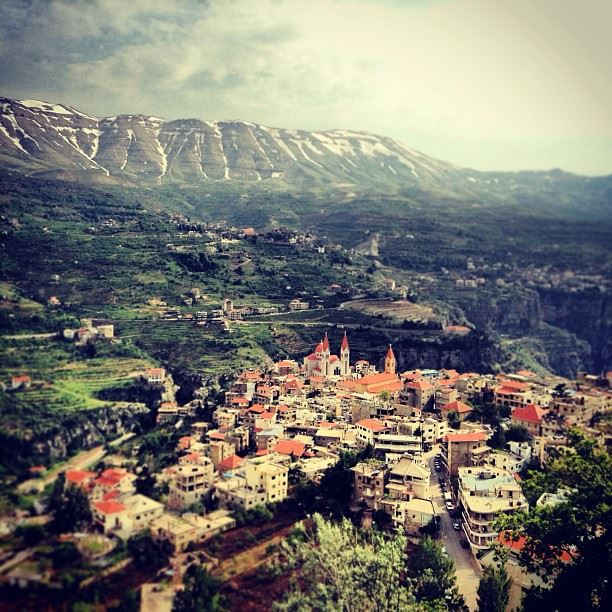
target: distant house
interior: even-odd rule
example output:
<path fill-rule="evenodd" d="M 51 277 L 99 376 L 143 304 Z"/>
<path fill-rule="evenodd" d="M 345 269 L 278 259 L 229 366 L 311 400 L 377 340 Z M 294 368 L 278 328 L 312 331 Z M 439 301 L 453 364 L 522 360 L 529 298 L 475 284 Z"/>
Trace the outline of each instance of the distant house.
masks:
<path fill-rule="evenodd" d="M 303 301 L 296 298 L 296 299 L 291 300 L 288 305 L 288 309 L 291 311 L 303 310 L 307 310 L 309 307 L 309 303 Z"/>
<path fill-rule="evenodd" d="M 161 384 L 164 382 L 166 373 L 164 368 L 151 368 L 146 371 L 145 376 L 146 379 L 149 384 Z"/>
<path fill-rule="evenodd" d="M 11 378 L 11 389 L 15 390 L 20 389 L 26 389 L 30 387 L 32 382 L 30 376 L 26 375 L 18 375 L 20 376 L 15 376 Z"/>
<path fill-rule="evenodd" d="M 460 401 L 453 401 L 440 407 L 441 413 L 445 416 L 446 420 L 451 412 L 455 412 L 458 416 L 460 421 L 463 421 L 474 409 L 470 406 Z"/>
<path fill-rule="evenodd" d="M 514 409 L 511 416 L 511 420 L 512 424 L 522 426 L 533 436 L 538 436 L 540 434 L 543 418 L 549 411 L 533 404 L 530 404 L 525 406 Z"/>

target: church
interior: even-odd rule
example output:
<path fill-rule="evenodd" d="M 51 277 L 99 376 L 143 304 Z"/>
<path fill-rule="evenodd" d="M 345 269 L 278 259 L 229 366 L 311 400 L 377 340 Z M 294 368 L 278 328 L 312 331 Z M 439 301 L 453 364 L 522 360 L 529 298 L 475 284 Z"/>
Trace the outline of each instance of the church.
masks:
<path fill-rule="evenodd" d="M 331 379 L 346 378 L 350 376 L 351 370 L 349 363 L 350 350 L 347 336 L 345 332 L 340 349 L 340 357 L 331 354 L 329 340 L 326 332 L 324 339 L 318 343 L 313 353 L 306 356 L 303 362 L 304 370 L 304 374 L 308 379 L 312 376 L 318 376 L 327 379 Z"/>

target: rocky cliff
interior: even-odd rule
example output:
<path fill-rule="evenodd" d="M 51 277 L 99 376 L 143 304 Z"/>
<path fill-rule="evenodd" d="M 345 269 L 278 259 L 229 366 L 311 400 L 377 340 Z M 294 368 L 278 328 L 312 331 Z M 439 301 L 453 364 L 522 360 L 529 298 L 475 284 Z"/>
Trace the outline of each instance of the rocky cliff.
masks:
<path fill-rule="evenodd" d="M 92 447 L 150 425 L 151 411 L 142 404 L 134 404 L 123 407 L 106 407 L 77 412 L 65 416 L 55 427 L 41 431 L 28 432 L 22 437 L 0 432 L 0 464 L 13 467 L 25 463 L 48 463 L 66 458 L 80 450 Z"/>

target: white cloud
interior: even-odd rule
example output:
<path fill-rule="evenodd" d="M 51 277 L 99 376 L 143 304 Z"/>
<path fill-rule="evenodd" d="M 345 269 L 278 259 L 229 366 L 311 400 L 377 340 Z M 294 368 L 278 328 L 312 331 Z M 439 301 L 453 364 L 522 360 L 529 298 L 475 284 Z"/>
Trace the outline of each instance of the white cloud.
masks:
<path fill-rule="evenodd" d="M 414 2 L 359 0 L 226 0 L 166 2 L 102 0 L 82 3 L 56 0 L 43 12 L 22 20 L 7 44 L 0 45 L 0 59 L 13 59 L 13 66 L 1 81 L 28 96 L 45 91 L 91 113 L 143 112 L 171 117 L 243 118 L 279 126 L 310 129 L 345 127 L 381 132 L 456 163 L 485 168 L 549 167 L 558 165 L 586 172 L 612 171 L 612 84 L 607 74 L 612 56 L 612 43 L 606 29 L 612 15 L 612 5 L 606 0 L 592 0 L 586 5 L 575 0 L 446 0 Z M 43 71 L 33 64 L 47 58 Z"/>

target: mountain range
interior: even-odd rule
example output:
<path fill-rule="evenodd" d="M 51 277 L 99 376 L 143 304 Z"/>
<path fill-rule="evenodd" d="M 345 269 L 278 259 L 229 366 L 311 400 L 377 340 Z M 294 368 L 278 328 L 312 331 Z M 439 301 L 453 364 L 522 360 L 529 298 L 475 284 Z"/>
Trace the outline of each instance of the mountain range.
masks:
<path fill-rule="evenodd" d="M 484 172 L 462 168 L 430 157 L 387 137 L 356 131 L 340 130 L 310 131 L 273 128 L 245 121 L 204 121 L 197 119 L 168 120 L 148 115 L 121 115 L 99 118 L 81 112 L 71 106 L 40 101 L 0 98 L 0 167 L 32 176 L 73 180 L 86 183 L 115 183 L 129 185 L 177 183 L 199 185 L 214 182 L 264 183 L 291 188 L 338 186 L 392 190 L 410 188 L 480 201 L 511 198 L 514 203 L 544 203 L 573 206 L 583 209 L 608 210 L 612 199 L 612 177 L 584 177 L 556 170 L 541 172 Z"/>

